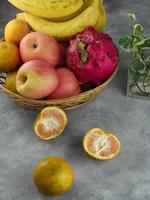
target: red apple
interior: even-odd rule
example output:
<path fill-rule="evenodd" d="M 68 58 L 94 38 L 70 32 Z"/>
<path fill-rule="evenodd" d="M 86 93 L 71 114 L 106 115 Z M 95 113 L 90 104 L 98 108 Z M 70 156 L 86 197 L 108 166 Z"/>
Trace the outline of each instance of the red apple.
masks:
<path fill-rule="evenodd" d="M 60 50 L 59 45 L 56 40 L 52 37 L 48 35 L 42 33 L 36 32 L 32 32 L 28 34 L 22 39 L 22 40 L 20 44 L 20 53 L 23 61 L 26 62 L 32 60 L 43 60 L 50 64 L 50 65 L 54 67 L 57 65 L 58 65 L 60 58 Z"/>
<path fill-rule="evenodd" d="M 47 63 L 45 61 L 37 60 L 32 60 L 34 61 L 30 61 L 22 65 L 20 69 L 18 70 L 16 80 L 16 84 L 18 93 L 25 97 L 33 99 L 41 99 L 49 95 L 55 91 L 59 84 L 59 77 L 54 67 L 52 67 Z"/>
<path fill-rule="evenodd" d="M 72 71 L 66 68 L 60 68 L 56 69 L 59 76 L 60 82 L 58 86 L 54 92 L 55 93 L 53 93 L 46 98 L 48 99 L 61 99 L 69 97 L 75 96 L 79 94 L 80 94 L 80 88 L 79 83 L 76 78 Z"/>

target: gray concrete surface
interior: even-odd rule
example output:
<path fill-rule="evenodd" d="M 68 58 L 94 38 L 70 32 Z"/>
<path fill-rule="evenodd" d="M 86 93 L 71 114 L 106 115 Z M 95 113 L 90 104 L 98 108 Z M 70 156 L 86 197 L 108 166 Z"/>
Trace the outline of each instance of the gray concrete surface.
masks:
<path fill-rule="evenodd" d="M 67 112 L 69 123 L 67 128 L 62 136 L 49 142 L 44 142 L 38 139 L 34 134 L 32 127 L 37 112 L 19 107 L 12 102 L 4 94 L 0 94 L 0 200 L 45 200 L 49 199 L 62 200 L 150 200 L 150 107 L 150 101 L 139 100 L 126 97 L 126 86 L 127 68 L 129 57 L 121 51 L 121 56 L 120 70 L 116 77 L 108 87 L 92 102 L 79 109 Z M 34 165 L 42 158 L 49 155 L 65 157 L 72 165 L 75 173 L 75 180 L 72 189 L 62 196 L 53 198 L 43 196 L 36 188 L 33 183 L 31 176 Z M 144 24 L 146 32 L 150 32 L 150 0 L 128 0 L 124 1 L 112 0 L 105 0 L 105 5 L 108 13 L 109 21 L 107 29 L 112 36 L 116 41 L 123 34 L 127 33 L 129 29 L 126 15 L 129 10 L 135 11 L 140 23 Z M 87 129 L 92 127 L 98 127 L 115 132 L 121 141 L 121 153 L 116 159 L 104 162 L 93 160 L 84 153 L 82 147 L 82 138 Z M 17 11 L 4 0 L 0 0 L 0 18 L 1 24 L 14 16 Z"/>

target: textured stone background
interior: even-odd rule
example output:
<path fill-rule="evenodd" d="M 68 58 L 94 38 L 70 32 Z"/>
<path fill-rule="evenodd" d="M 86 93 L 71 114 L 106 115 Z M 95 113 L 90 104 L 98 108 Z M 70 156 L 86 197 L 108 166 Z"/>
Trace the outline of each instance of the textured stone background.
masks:
<path fill-rule="evenodd" d="M 69 120 L 68 126 L 63 135 L 55 140 L 48 142 L 44 142 L 38 139 L 34 134 L 32 129 L 34 120 L 37 112 L 19 107 L 12 102 L 4 94 L 0 94 L 0 200 L 42 200 L 51 199 L 40 194 L 32 182 L 32 170 L 35 164 L 42 158 L 49 155 L 61 156 L 68 160 L 73 166 L 75 174 L 75 179 L 74 184 L 71 190 L 62 196 L 54 198 L 56 200 L 149 200 L 150 198 L 150 113 L 150 102 L 146 101 L 129 98 L 125 96 L 126 90 L 126 85 L 127 69 L 129 57 L 121 52 L 121 57 L 120 70 L 116 77 L 108 87 L 92 102 L 81 108 L 67 112 Z M 138 18 L 140 23 L 144 24 L 146 32 L 150 34 L 150 0 L 140 0 L 105 0 L 105 6 L 108 13 L 109 22 L 106 30 L 111 34 L 115 41 L 123 34 L 128 33 L 129 29 L 126 14 L 131 10 L 135 12 Z M 93 160 L 84 153 L 82 147 L 82 138 L 87 129 L 92 127 L 101 127 L 104 129 L 114 131 L 121 140 L 122 148 L 121 153 L 116 159 L 104 162 Z M 0 0 L 0 23 L 1 25 L 10 19 L 15 16 L 16 10 L 4 0 Z"/>

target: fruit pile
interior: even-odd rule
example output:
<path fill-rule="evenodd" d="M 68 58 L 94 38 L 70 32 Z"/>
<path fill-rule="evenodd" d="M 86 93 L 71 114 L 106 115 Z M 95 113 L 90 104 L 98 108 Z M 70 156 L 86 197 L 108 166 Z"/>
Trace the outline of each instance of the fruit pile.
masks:
<path fill-rule="evenodd" d="M 1 57 L 0 66 L 1 72 L 8 72 L 5 84 L 5 87 L 13 92 L 18 93 L 23 96 L 27 98 L 34 99 L 44 99 L 42 98 L 50 99 L 54 99 L 65 98 L 76 95 L 80 94 L 80 88 L 79 83 L 72 71 L 65 67 L 58 67 L 59 63 L 61 66 L 61 61 L 64 54 L 63 46 L 57 42 L 54 38 L 48 35 L 38 32 L 30 32 L 29 28 L 27 29 L 28 25 L 23 21 L 15 19 L 11 21 L 6 25 L 5 32 L 5 41 L 0 42 L 0 47 L 1 51 L 0 56 Z M 15 32 L 11 32 L 8 30 L 21 28 L 20 33 L 18 33 L 20 37 L 16 37 Z M 19 43 L 19 47 L 17 46 Z"/>
<path fill-rule="evenodd" d="M 81 86 L 87 86 L 85 88 L 96 87 L 102 84 L 110 77 L 117 67 L 119 58 L 117 49 L 111 37 L 106 33 L 102 32 L 106 23 L 106 14 L 102 4 L 102 0 L 59 0 L 55 1 L 45 0 L 8 0 L 15 6 L 25 12 L 17 14 L 17 18 L 10 21 L 5 27 L 4 40 L 0 42 L 0 73 L 6 73 L 5 87 L 11 91 L 30 99 L 42 99 L 46 100 L 53 99 L 62 99 L 78 95 L 82 92 Z M 37 187 L 43 192 L 50 195 L 56 195 L 64 193 L 71 187 L 73 180 L 73 171 L 70 165 L 64 159 L 55 157 L 49 157 L 40 161 L 35 168 L 33 174 L 33 179 Z M 104 160 L 113 158 L 119 153 L 120 147 L 120 142 L 113 134 L 105 132 L 100 129 L 93 129 L 88 131 L 83 140 L 83 149 L 91 156 L 100 160 Z M 64 111 L 57 107 L 45 107 L 38 115 L 34 124 L 34 132 L 40 139 L 49 140 L 57 137 L 63 132 L 67 124 L 67 117 Z"/>
<path fill-rule="evenodd" d="M 102 4 L 102 0 L 79 0 L 77 1 L 73 0 L 69 1 L 65 0 L 59 1 L 51 1 L 33 0 L 29 2 L 25 0 L 9 0 L 13 5 L 25 12 L 17 14 L 17 18 L 10 21 L 5 27 L 4 40 L 0 42 L 0 73 L 7 73 L 5 87 L 11 91 L 30 99 L 42 99 L 46 100 L 55 99 L 64 99 L 70 97 L 79 95 L 82 91 L 81 89 L 87 84 L 89 89 L 100 85 L 104 82 L 111 76 L 118 64 L 118 51 L 111 37 L 106 33 L 102 32 L 106 23 L 106 15 Z"/>

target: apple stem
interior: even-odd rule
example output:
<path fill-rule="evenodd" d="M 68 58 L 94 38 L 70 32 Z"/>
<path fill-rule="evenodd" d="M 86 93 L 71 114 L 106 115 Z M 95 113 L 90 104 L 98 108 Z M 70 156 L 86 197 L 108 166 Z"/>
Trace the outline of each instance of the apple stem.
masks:
<path fill-rule="evenodd" d="M 37 44 L 34 43 L 32 46 L 35 50 L 37 48 Z"/>

